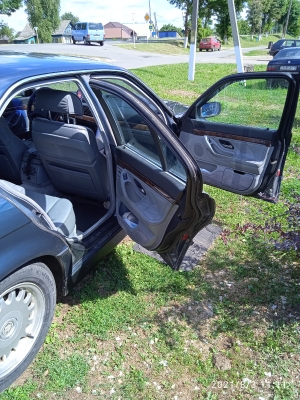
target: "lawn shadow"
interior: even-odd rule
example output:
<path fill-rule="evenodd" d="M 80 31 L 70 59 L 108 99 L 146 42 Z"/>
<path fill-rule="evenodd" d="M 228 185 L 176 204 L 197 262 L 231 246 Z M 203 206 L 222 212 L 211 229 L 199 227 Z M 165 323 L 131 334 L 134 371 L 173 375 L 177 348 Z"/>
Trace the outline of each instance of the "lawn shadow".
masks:
<path fill-rule="evenodd" d="M 109 297 L 120 291 L 124 291 L 136 296 L 136 292 L 128 278 L 128 270 L 122 259 L 121 255 L 115 249 L 102 259 L 82 280 L 70 292 L 67 296 L 62 296 L 59 298 L 59 302 L 71 306 L 77 305 L 82 303 L 82 301 L 92 301 L 96 299 Z"/>

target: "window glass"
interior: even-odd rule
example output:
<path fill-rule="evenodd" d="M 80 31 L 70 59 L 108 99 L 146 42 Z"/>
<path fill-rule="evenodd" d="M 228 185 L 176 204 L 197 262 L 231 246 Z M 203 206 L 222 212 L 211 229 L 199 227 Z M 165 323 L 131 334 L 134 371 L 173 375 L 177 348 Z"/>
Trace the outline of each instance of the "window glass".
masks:
<path fill-rule="evenodd" d="M 113 84 L 116 84 L 128 90 L 132 93 L 134 94 L 141 100 L 150 108 L 160 117 L 163 118 L 163 114 L 162 112 L 153 101 L 152 101 L 140 90 L 137 87 L 126 80 L 118 78 L 101 78 L 101 80 L 103 80 Z"/>
<path fill-rule="evenodd" d="M 89 25 L 89 30 L 103 30 L 103 27 L 102 23 L 96 23 L 90 22 Z"/>
<path fill-rule="evenodd" d="M 184 168 L 180 161 L 178 159 L 160 136 L 156 134 L 152 128 L 147 122 L 143 116 L 139 113 L 128 103 L 114 94 L 112 94 L 102 90 L 102 98 L 106 103 L 113 118 L 116 123 L 124 143 L 128 147 L 153 163 L 163 170 L 166 170 L 171 173 L 184 180 L 186 180 L 186 176 Z"/>
<path fill-rule="evenodd" d="M 81 26 L 81 30 L 86 30 L 87 23 L 86 25 L 86 23 L 82 23 Z"/>
<path fill-rule="evenodd" d="M 229 124 L 269 129 L 278 129 L 286 99 L 288 87 L 288 81 L 284 79 L 272 78 L 274 79 L 256 79 L 235 81 L 223 86 L 210 98 L 208 102 L 200 107 L 196 107 L 196 119 L 201 120 L 202 119 L 216 123 Z"/>

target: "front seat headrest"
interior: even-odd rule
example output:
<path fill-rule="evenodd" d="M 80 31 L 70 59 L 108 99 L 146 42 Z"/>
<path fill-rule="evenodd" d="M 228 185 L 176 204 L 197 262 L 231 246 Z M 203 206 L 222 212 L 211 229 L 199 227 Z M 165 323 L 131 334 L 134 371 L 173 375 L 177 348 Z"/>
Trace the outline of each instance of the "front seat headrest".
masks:
<path fill-rule="evenodd" d="M 60 90 L 56 90 L 49 88 L 42 88 L 36 91 L 35 108 L 52 112 L 63 114 L 73 114 L 81 116 L 83 115 L 83 109 L 81 101 L 75 93 Z"/>

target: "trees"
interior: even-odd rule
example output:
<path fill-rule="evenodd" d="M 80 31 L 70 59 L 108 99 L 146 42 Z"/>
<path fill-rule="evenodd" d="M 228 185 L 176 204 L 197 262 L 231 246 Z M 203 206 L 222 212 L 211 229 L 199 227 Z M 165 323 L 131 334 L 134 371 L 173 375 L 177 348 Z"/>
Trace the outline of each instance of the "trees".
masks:
<path fill-rule="evenodd" d="M 14 12 L 19 9 L 22 5 L 22 0 L 0 0 L 0 14 L 9 16 Z"/>
<path fill-rule="evenodd" d="M 177 32 L 181 37 L 183 35 L 182 30 L 181 28 L 177 27 L 172 24 L 164 24 L 160 29 L 160 31 L 173 31 Z"/>
<path fill-rule="evenodd" d="M 25 5 L 28 16 L 28 20 L 31 27 L 38 27 L 38 34 L 41 41 L 47 43 L 51 42 L 52 38 L 51 34 L 59 27 L 60 21 L 59 15 L 60 7 L 60 0 L 24 0 Z"/>
<path fill-rule="evenodd" d="M 247 19 L 248 22 L 250 27 L 251 33 L 252 35 L 257 34 L 261 34 L 262 29 L 262 25 L 263 5 L 261 1 L 262 0 L 252 0 L 248 2 Z"/>
<path fill-rule="evenodd" d="M 79 23 L 79 18 L 76 16 L 71 13 L 73 12 L 67 12 L 63 14 L 62 14 L 60 18 L 62 19 L 60 20 L 70 20 L 73 27 L 78 21 Z"/>
<path fill-rule="evenodd" d="M 192 12 L 193 0 L 168 0 L 169 3 L 182 10 L 183 14 L 184 22 L 184 32 L 185 40 L 184 45 L 185 49 L 187 47 L 189 30 L 191 25 L 190 20 Z"/>
<path fill-rule="evenodd" d="M 6 24 L 0 23 L 0 37 L 6 36 L 11 40 L 13 39 L 15 35 L 14 34 L 14 30 L 11 28 Z"/>

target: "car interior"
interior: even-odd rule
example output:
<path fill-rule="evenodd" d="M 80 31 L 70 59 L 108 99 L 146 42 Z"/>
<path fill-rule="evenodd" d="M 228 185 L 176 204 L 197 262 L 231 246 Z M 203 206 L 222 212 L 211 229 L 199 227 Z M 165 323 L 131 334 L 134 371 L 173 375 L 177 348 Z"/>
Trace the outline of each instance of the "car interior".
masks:
<path fill-rule="evenodd" d="M 86 102 L 78 96 L 76 88 L 66 91 L 62 85 L 58 84 L 30 89 L 16 95 L 9 103 L 0 119 L 0 184 L 8 196 L 16 198 L 28 207 L 42 214 L 52 228 L 62 234 L 70 240 L 78 240 L 98 226 L 102 219 L 108 211 L 110 204 L 110 193 L 107 169 L 107 162 L 103 142 L 99 136 L 99 130 Z"/>

